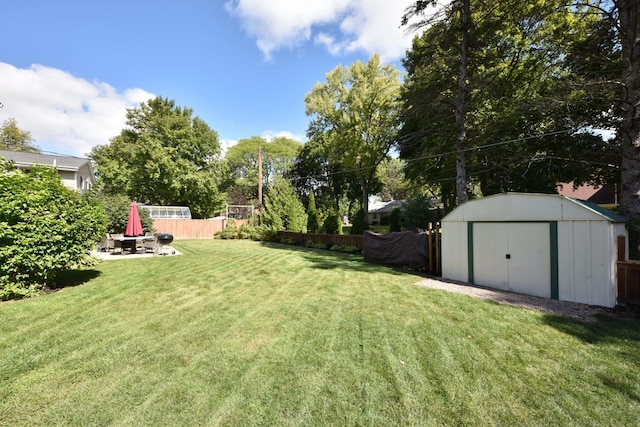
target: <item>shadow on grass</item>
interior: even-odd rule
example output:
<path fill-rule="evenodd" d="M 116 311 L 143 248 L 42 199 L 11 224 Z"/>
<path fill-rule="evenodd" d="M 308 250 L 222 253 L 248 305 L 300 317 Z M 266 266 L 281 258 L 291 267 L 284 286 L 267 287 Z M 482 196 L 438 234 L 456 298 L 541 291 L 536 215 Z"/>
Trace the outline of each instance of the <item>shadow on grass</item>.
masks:
<path fill-rule="evenodd" d="M 634 384 L 615 378 L 613 376 L 600 373 L 595 374 L 602 382 L 606 386 L 626 396 L 631 399 L 635 400 L 636 402 L 640 402 L 640 396 L 634 389 Z"/>
<path fill-rule="evenodd" d="M 626 314 L 617 313 L 613 309 L 610 314 L 597 314 L 598 322 L 583 322 L 577 319 L 562 316 L 550 315 L 544 316 L 544 323 L 562 332 L 575 337 L 586 343 L 593 344 L 611 343 L 626 344 L 632 344 L 636 348 L 636 352 L 632 355 L 635 360 L 640 360 L 640 354 L 635 354 L 637 351 L 637 346 L 640 342 L 640 319 L 635 316 Z"/>
<path fill-rule="evenodd" d="M 57 290 L 69 287 L 78 286 L 98 277 L 101 273 L 96 270 L 87 269 L 85 270 L 66 270 L 59 272 L 56 276 L 55 282 L 48 287 L 50 290 Z"/>
<path fill-rule="evenodd" d="M 309 248 L 301 246 L 292 245 L 270 242 L 261 242 L 262 245 L 273 249 L 294 251 L 302 253 L 304 258 L 313 263 L 315 268 L 327 270 L 334 269 L 346 269 L 364 272 L 384 272 L 397 275 L 404 275 L 408 274 L 423 277 L 428 277 L 425 273 L 419 271 L 407 269 L 397 268 L 365 262 L 362 255 L 356 255 L 320 249 Z"/>

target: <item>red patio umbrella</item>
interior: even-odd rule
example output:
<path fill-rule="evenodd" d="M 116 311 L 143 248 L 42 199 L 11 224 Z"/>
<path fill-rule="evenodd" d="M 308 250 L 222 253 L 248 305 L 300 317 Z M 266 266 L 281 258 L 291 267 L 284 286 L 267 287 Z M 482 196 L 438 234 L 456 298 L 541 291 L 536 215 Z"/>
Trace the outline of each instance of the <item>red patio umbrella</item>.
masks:
<path fill-rule="evenodd" d="M 141 223 L 137 205 L 134 201 L 130 205 L 130 210 L 126 228 L 125 232 L 125 236 L 139 236 L 144 234 L 143 228 Z"/>

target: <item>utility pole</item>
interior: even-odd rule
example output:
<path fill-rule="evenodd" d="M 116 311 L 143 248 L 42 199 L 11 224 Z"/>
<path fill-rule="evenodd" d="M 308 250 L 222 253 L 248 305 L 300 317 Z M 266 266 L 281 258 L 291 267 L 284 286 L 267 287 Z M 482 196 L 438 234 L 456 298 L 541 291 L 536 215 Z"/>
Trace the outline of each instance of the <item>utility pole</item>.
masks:
<path fill-rule="evenodd" d="M 263 199 L 262 192 L 262 152 L 261 147 L 259 147 L 258 152 L 258 212 L 262 212 Z"/>

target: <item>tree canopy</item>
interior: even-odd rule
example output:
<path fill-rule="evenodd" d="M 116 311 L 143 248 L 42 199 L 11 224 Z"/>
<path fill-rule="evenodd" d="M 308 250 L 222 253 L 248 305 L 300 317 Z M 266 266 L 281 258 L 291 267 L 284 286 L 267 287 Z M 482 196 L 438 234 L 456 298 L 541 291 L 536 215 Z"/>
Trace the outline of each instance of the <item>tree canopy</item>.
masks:
<path fill-rule="evenodd" d="M 576 89 L 575 80 L 577 71 L 568 64 L 576 45 L 588 39 L 601 19 L 597 14 L 585 14 L 580 6 L 566 7 L 561 0 L 530 3 L 496 1 L 487 2 L 471 1 L 471 8 L 474 24 L 470 36 L 468 71 L 468 100 L 465 150 L 470 188 L 479 187 L 484 195 L 505 191 L 530 191 L 553 192 L 558 182 L 601 182 L 611 178 L 613 171 L 608 165 L 616 162 L 616 144 L 606 143 L 600 136 L 587 131 L 593 123 L 594 112 L 583 93 Z M 400 144 L 401 157 L 408 161 L 407 174 L 414 179 L 441 183 L 444 201 L 451 206 L 455 198 L 456 158 L 460 147 L 454 143 L 459 133 L 454 106 L 456 102 L 457 84 L 454 78 L 442 78 L 456 75 L 459 65 L 459 35 L 448 22 L 457 18 L 447 16 L 444 20 L 430 27 L 416 39 L 404 62 L 408 73 L 403 95 L 405 103 Z"/>
<path fill-rule="evenodd" d="M 27 152 L 31 152 L 36 153 L 41 151 L 37 147 L 33 145 L 34 140 L 32 137 L 30 132 L 22 130 L 17 126 L 17 122 L 14 118 L 10 118 L 5 120 L 0 128 L 0 150 Z"/>
<path fill-rule="evenodd" d="M 242 139 L 236 144 L 227 149 L 225 156 L 228 172 L 224 186 L 228 193 L 228 201 L 237 204 L 244 204 L 249 201 L 257 199 L 258 169 L 258 150 L 262 149 L 263 185 L 265 189 L 269 186 L 275 176 L 281 176 L 289 171 L 303 146 L 300 142 L 286 137 L 277 137 L 269 141 L 259 136 L 254 136 L 247 139 Z"/>
<path fill-rule="evenodd" d="M 158 97 L 127 111 L 127 127 L 117 136 L 110 140 L 110 144 L 94 147 L 90 155 L 96 162 L 96 170 L 105 194 L 126 194 L 130 199 L 141 203 L 170 206 L 189 206 L 193 216 L 197 218 L 212 216 L 222 208 L 224 201 L 218 187 L 221 177 L 221 150 L 217 133 L 198 117 L 193 117 L 193 112 L 190 108 L 176 106 L 173 100 Z"/>
<path fill-rule="evenodd" d="M 326 82 L 317 84 L 305 97 L 306 113 L 311 119 L 307 133 L 310 140 L 315 141 L 324 146 L 324 153 L 330 162 L 339 162 L 344 170 L 353 171 L 358 178 L 362 193 L 361 203 L 366 212 L 368 208 L 368 197 L 376 178 L 376 168 L 386 157 L 395 142 L 398 128 L 398 115 L 401 108 L 399 71 L 391 65 L 382 65 L 378 54 L 374 54 L 366 64 L 359 61 L 348 67 L 339 66 L 326 74 Z"/>

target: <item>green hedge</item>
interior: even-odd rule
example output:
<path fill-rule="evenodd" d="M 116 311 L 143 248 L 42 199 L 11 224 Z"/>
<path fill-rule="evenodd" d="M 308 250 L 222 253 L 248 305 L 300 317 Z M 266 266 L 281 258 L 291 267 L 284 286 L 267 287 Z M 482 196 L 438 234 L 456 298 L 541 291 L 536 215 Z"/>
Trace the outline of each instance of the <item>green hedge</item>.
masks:
<path fill-rule="evenodd" d="M 47 285 L 53 282 L 57 273 L 80 264 L 89 251 L 105 232 L 107 222 L 104 208 L 98 203 L 87 200 L 78 193 L 64 186 L 55 170 L 51 168 L 35 167 L 28 173 L 12 168 L 11 164 L 0 159 L 0 299 L 4 300 L 28 296 L 38 293 Z"/>

